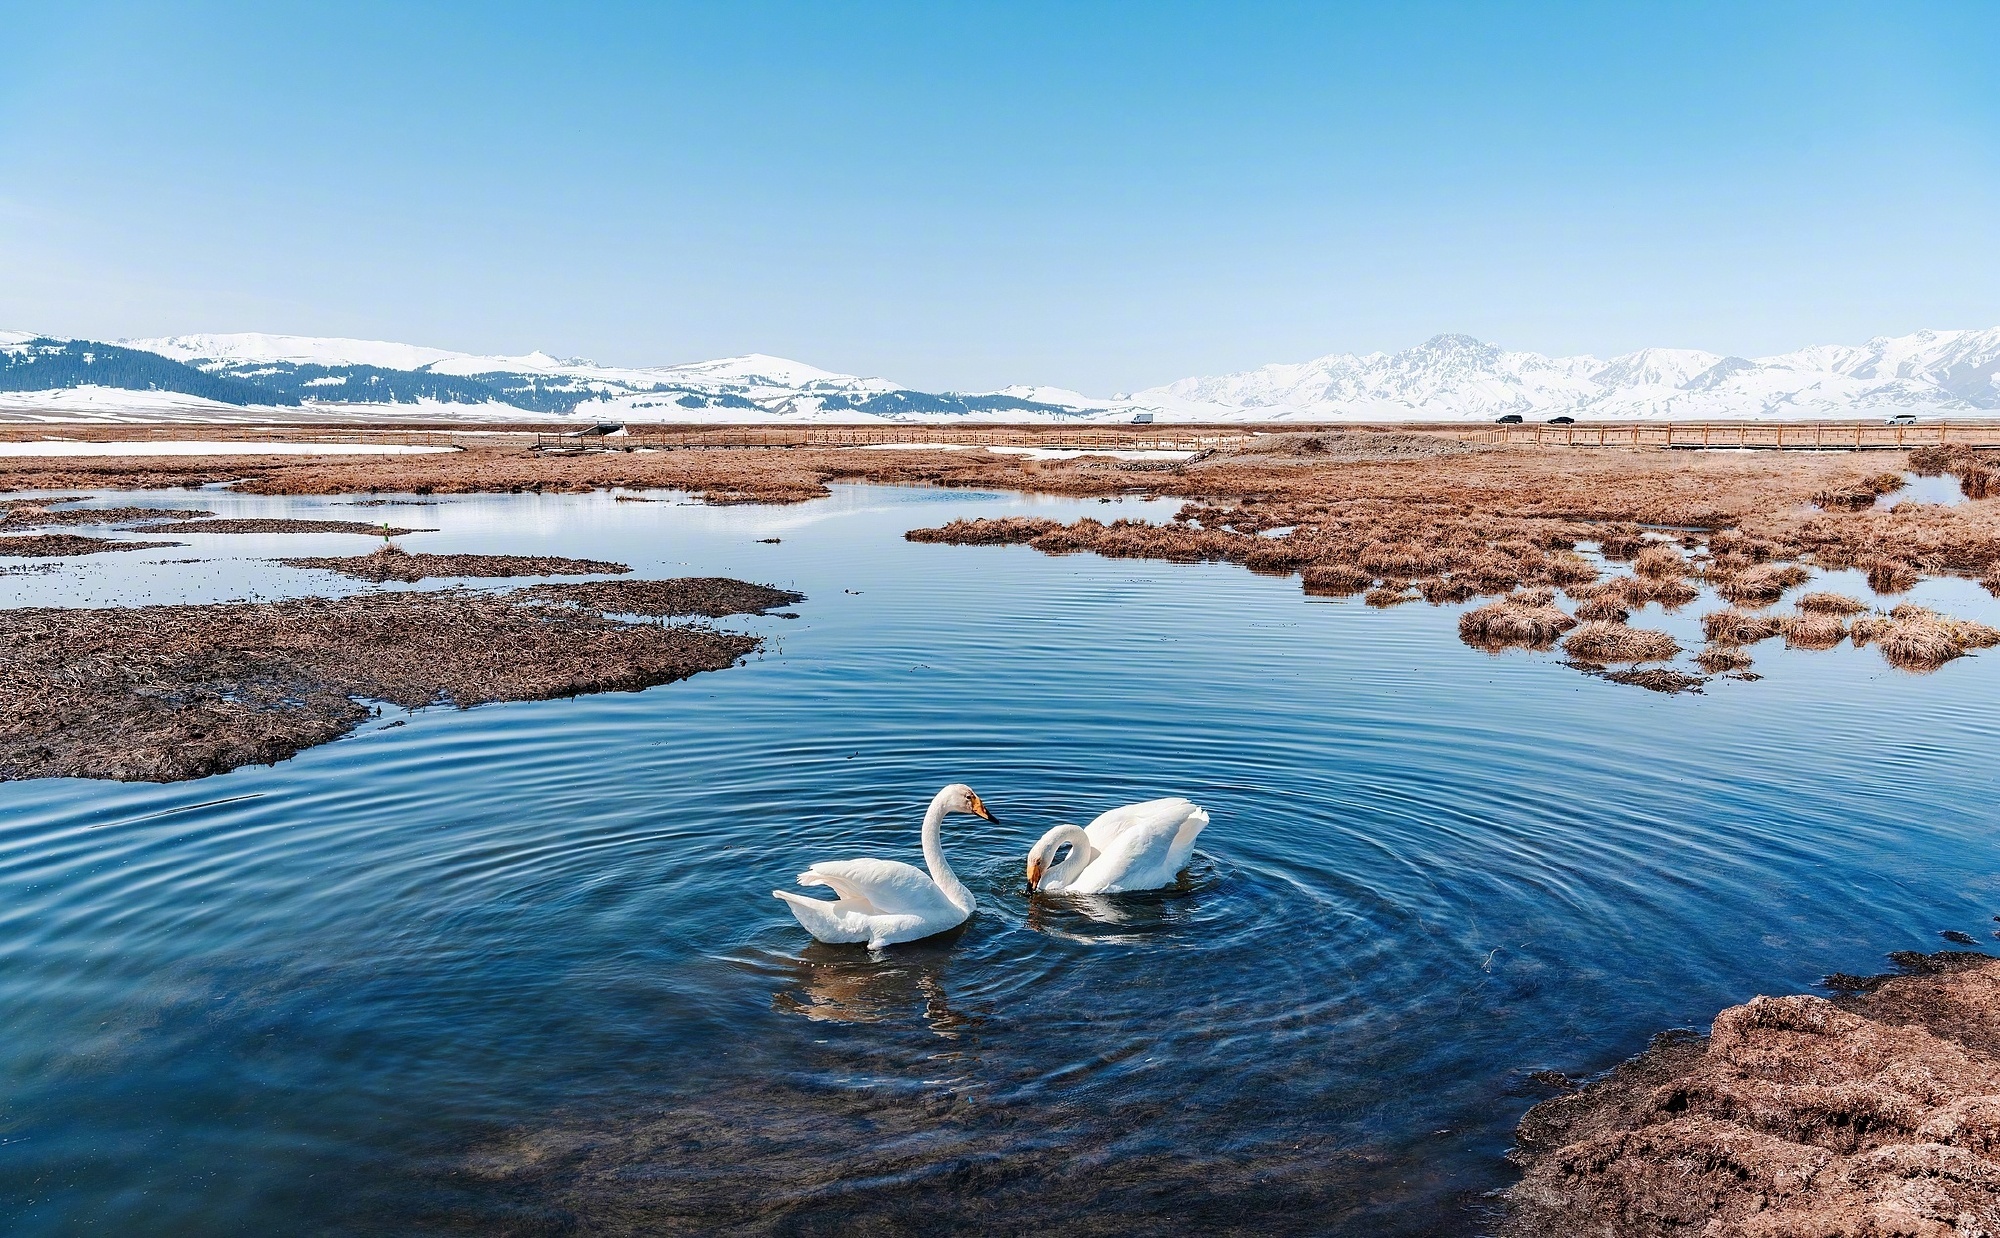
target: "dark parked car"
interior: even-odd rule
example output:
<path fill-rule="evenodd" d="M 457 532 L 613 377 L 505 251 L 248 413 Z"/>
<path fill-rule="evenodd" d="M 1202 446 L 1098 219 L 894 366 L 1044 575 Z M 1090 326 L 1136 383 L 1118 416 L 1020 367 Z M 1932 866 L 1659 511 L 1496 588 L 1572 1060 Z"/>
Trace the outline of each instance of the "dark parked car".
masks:
<path fill-rule="evenodd" d="M 1500 416 L 1497 420 L 1497 424 L 1518 424 L 1522 423 L 1523 419 L 1522 415 L 1510 413 Z"/>
<path fill-rule="evenodd" d="M 1549 419 L 1549 424 L 1562 425 L 1569 425 L 1575 423 L 1575 418 L 1567 415 L 1560 415 Z"/>

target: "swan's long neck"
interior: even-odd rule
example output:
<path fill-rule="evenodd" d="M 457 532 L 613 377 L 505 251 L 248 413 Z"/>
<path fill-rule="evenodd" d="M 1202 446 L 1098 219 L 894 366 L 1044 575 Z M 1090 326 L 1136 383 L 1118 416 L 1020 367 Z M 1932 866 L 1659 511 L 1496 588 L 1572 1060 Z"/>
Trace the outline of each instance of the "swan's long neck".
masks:
<path fill-rule="evenodd" d="M 971 893 L 956 876 L 943 853 L 941 842 L 941 824 L 946 814 L 949 795 L 947 790 L 934 798 L 926 814 L 922 829 L 922 846 L 927 866 L 933 880 L 951 901 L 969 914 L 975 905 Z"/>
<path fill-rule="evenodd" d="M 1095 855 L 1088 835 L 1082 828 L 1074 825 L 1060 825 L 1050 832 L 1056 840 L 1052 847 L 1059 848 L 1065 841 L 1071 845 L 1071 852 L 1061 863 L 1050 870 L 1043 880 L 1044 887 L 1057 891 L 1074 883 L 1088 866 Z"/>

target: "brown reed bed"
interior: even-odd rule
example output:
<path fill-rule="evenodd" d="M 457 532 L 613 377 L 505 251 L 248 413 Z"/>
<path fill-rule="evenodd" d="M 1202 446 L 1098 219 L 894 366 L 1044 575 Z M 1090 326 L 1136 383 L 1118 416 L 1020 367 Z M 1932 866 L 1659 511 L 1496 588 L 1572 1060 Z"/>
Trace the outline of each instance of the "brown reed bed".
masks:
<path fill-rule="evenodd" d="M 1490 651 L 1513 647 L 1543 650 L 1551 648 L 1562 634 L 1577 626 L 1578 621 L 1552 604 L 1552 593 L 1542 590 L 1523 592 L 1466 612 L 1460 616 L 1458 627 L 1461 639 L 1467 644 Z"/>
<path fill-rule="evenodd" d="M 354 521 L 278 518 L 230 518 L 208 517 L 196 520 L 186 520 L 143 525 L 140 531 L 148 533 L 182 533 L 191 532 L 225 534 L 345 533 L 389 537 L 436 530 L 404 528 Z"/>
<path fill-rule="evenodd" d="M 329 571 L 367 581 L 412 583 L 431 578 L 496 578 L 559 575 L 621 574 L 631 572 L 630 566 L 614 562 L 547 556 L 411 553 L 394 546 L 386 546 L 368 555 L 342 557 L 305 557 L 280 559 L 283 564 L 297 568 Z"/>
<path fill-rule="evenodd" d="M 1795 564 L 1768 563 L 1750 567 L 1721 579 L 1717 584 L 1717 591 L 1727 600 L 1740 605 L 1758 606 L 1771 604 L 1781 599 L 1786 591 L 1810 579 L 1810 572 Z"/>
<path fill-rule="evenodd" d="M 1953 618 L 1923 607 L 1904 603 L 1884 615 L 1874 615 L 1855 620 L 1849 632 L 1856 646 L 1874 645 L 1891 665 L 1910 671 L 1931 671 L 1975 649 L 1988 648 L 2000 643 L 2000 630 L 1985 624 Z"/>
<path fill-rule="evenodd" d="M 1822 509 L 1856 511 L 1873 506 L 1879 498 L 1905 488 L 1908 483 L 1900 473 L 1882 472 L 1845 485 L 1829 487 L 1813 494 L 1813 502 Z"/>
<path fill-rule="evenodd" d="M 182 545 L 174 541 L 119 540 L 72 534 L 41 534 L 43 535 L 0 536 L 0 557 L 40 558 L 78 556 L 129 551 Z"/>
<path fill-rule="evenodd" d="M 1802 595 L 1794 603 L 1799 612 L 1843 616 L 1849 616 L 1862 613 L 1869 609 L 1867 604 L 1848 596 L 1830 592 L 1815 592 Z"/>
<path fill-rule="evenodd" d="M 1302 585 L 1308 595 L 1338 597 L 1351 596 L 1364 593 L 1374 585 L 1376 579 L 1372 573 L 1348 564 L 1310 564 L 1301 571 Z"/>
<path fill-rule="evenodd" d="M 1647 547 L 1636 555 L 1633 562 L 1633 570 L 1638 576 L 1652 578 L 1675 578 L 1687 575 L 1691 569 L 1684 555 L 1677 548 L 1667 545 L 1655 544 Z"/>
<path fill-rule="evenodd" d="M 61 527 L 81 525 L 120 525 L 148 521 L 174 520 L 178 521 L 203 519 L 212 514 L 198 510 L 142 507 L 82 508 L 50 505 L 77 501 L 75 497 L 39 501 L 13 501 L 0 504 L 0 527 L 10 531 L 19 529 Z"/>
<path fill-rule="evenodd" d="M 1601 621 L 1584 622 L 1562 641 L 1564 651 L 1580 662 L 1596 664 L 1669 661 L 1680 653 L 1680 645 L 1667 633 L 1654 630 L 1632 628 L 1624 624 Z"/>
<path fill-rule="evenodd" d="M 1754 664 L 1752 657 L 1736 645 L 1722 644 L 1711 644 L 1703 649 L 1695 658 L 1698 665 L 1711 674 L 1745 671 Z"/>
<path fill-rule="evenodd" d="M 1991 1218 L 2000 1217 L 2000 1143 L 1990 1137 L 1993 1095 L 2000 1094 L 2000 1055 L 1992 1029 L 2000 1025 L 2000 960 L 1970 951 L 1890 955 L 1900 970 L 1889 977 L 1835 978 L 1848 987 L 1834 996 L 1761 996 L 1718 1013 L 1707 1037 L 1684 1031 L 1659 1034 L 1648 1050 L 1594 1083 L 1537 1105 L 1520 1121 L 1511 1158 L 1525 1173 L 1504 1195 L 1510 1210 L 1499 1229 L 1502 1238 L 1703 1235 L 1815 1238 L 1944 1238 L 1991 1232 Z"/>
<path fill-rule="evenodd" d="M 1624 604 L 1622 593 L 1597 596 L 1581 602 L 1574 610 L 1574 616 L 1579 620 L 1593 622 L 1625 623 L 1630 617 L 1630 612 Z"/>
<path fill-rule="evenodd" d="M 1704 615 L 1701 620 L 1705 638 L 1714 645 L 1737 645 L 1754 644 L 1778 635 L 1778 620 L 1772 616 L 1753 613 L 1731 608 Z"/>
<path fill-rule="evenodd" d="M 298 458 L 0 460 L 0 486 L 54 490 L 180 486 L 229 481 L 240 491 L 271 494 L 562 493 L 625 488 L 683 491 L 717 502 L 793 502 L 819 497 L 841 481 L 1007 489 L 1104 498 L 1127 494 L 1177 498 L 1183 505 L 1170 532 L 1137 521 L 963 521 L 941 530 L 913 530 L 915 539 L 966 544 L 1024 544 L 1042 552 L 1236 563 L 1256 572 L 1300 573 L 1309 592 L 1338 596 L 1411 580 L 1425 599 L 1441 605 L 1543 584 L 1586 589 L 1601 581 L 1599 564 L 1574 551 L 1588 545 L 1619 562 L 1674 544 L 1696 576 L 1633 574 L 1620 588 L 1626 610 L 1691 602 L 1698 584 L 1728 585 L 1745 606 L 1762 567 L 1867 568 L 1876 582 L 1894 585 L 1945 574 L 2000 581 L 2000 503 L 1913 504 L 1849 511 L 1815 510 L 1813 494 L 1867 480 L 1848 455 L 1502 448 L 1471 450 L 1436 435 L 1405 434 L 1353 439 L 1327 434 L 1321 450 L 1262 441 L 1254 452 L 1224 446 L 1185 466 L 1131 463 L 1100 457 L 1044 462 L 982 452 L 791 450 L 631 452 L 562 456 L 483 448 L 442 455 L 359 460 Z M 1944 462 L 1952 468 L 1992 467 L 1977 453 L 1952 452 Z"/>
<path fill-rule="evenodd" d="M 347 598 L 94 609 L 0 608 L 0 780 L 61 776 L 173 782 L 281 759 L 349 732 L 371 713 L 370 700 L 415 707 L 545 699 L 599 692 L 637 690 L 729 666 L 759 646 L 755 637 L 698 628 L 624 622 L 526 590 L 499 595 L 452 589 L 369 593 Z M 724 596 L 710 582 L 604 582 L 688 587 L 693 595 Z M 752 601 L 798 596 L 728 581 Z"/>
<path fill-rule="evenodd" d="M 1820 613 L 1805 612 L 1782 617 L 1778 622 L 1779 631 L 1789 649 L 1822 650 L 1833 648 L 1847 637 L 1847 625 L 1838 616 Z"/>

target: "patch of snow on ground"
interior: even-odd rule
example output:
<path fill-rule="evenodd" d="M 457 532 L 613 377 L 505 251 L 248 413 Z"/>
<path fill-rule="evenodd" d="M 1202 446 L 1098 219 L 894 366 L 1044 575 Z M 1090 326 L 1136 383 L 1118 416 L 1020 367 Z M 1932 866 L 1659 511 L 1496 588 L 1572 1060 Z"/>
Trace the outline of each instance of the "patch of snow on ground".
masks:
<path fill-rule="evenodd" d="M 187 440 L 98 442 L 55 440 L 0 442 L 0 457 L 185 456 L 312 455 L 400 455 L 433 454 L 459 450 L 455 447 L 367 443 L 268 442 Z"/>

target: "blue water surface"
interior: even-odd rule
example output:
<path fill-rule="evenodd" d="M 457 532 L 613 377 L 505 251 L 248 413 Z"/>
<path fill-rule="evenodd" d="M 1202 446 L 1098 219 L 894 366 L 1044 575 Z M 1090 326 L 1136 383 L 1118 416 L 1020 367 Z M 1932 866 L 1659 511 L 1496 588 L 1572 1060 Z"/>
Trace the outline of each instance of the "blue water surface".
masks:
<path fill-rule="evenodd" d="M 1756 993 L 1806 990 L 1827 971 L 1878 972 L 1888 950 L 1941 948 L 1941 929 L 1989 937 L 2000 902 L 1992 841 L 1999 657 L 1968 657 L 1926 677 L 1889 670 L 1871 650 L 1755 651 L 1762 677 L 1672 698 L 1579 675 L 1545 654 L 1483 655 L 1456 641 L 1456 607 L 1372 609 L 1239 569 L 906 543 L 904 530 L 973 514 L 1166 518 L 1174 504 L 841 486 L 830 499 L 777 509 L 546 495 L 448 497 L 406 508 L 186 491 L 92 501 L 400 522 L 406 548 L 620 559 L 645 576 L 725 574 L 803 591 L 796 615 L 722 622 L 769 638 L 746 665 L 636 694 L 384 715 L 288 762 L 170 786 L 55 780 L 0 785 L 0 1228 L 11 1235 L 794 1232 L 978 1230 L 1462 1233 L 1488 1226 L 1514 1121 L 1544 1094 L 1525 1076 L 1546 1067 L 1587 1074 Z M 882 953 L 813 945 L 772 894 L 811 861 L 869 855 L 918 861 L 917 825 L 931 793 L 951 780 L 974 785 L 1003 823 L 952 818 L 944 845 L 981 907 L 959 932 Z M 5 605 L 101 605 L 354 592 L 372 586 L 270 560 L 369 550 L 357 535 L 179 535 L 180 547 L 62 561 L 53 572 L 0 577 Z M 1029 898 L 1022 857 L 1048 825 L 1168 793 L 1194 797 L 1213 817 L 1182 889 L 1106 900 Z M 1966 582 L 1930 582 L 1913 598 L 1994 622 L 1994 601 Z M 1692 635 L 1704 604 L 1633 621 Z"/>

